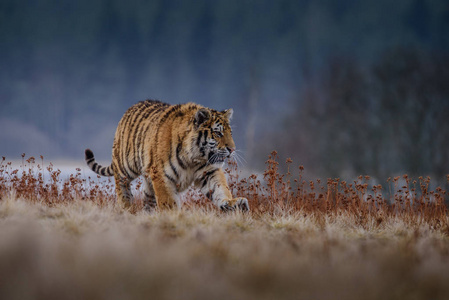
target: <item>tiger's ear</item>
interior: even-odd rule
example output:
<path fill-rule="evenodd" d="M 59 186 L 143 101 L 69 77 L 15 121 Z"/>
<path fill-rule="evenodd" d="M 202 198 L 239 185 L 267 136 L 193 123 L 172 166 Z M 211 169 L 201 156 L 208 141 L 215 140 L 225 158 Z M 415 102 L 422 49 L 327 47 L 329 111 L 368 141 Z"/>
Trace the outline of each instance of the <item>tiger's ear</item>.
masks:
<path fill-rule="evenodd" d="M 210 114 L 209 110 L 205 108 L 202 108 L 198 110 L 195 115 L 195 125 L 199 126 L 200 125 L 202 124 L 210 118 Z"/>
<path fill-rule="evenodd" d="M 226 118 L 230 121 L 231 121 L 233 114 L 233 109 L 231 108 L 226 110 L 225 110 L 222 112 Z"/>

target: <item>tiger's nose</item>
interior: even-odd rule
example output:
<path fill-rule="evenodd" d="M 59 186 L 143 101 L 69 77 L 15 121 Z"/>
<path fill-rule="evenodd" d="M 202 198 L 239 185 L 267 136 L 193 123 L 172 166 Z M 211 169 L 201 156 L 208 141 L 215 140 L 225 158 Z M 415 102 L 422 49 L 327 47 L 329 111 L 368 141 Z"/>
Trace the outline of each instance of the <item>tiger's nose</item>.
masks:
<path fill-rule="evenodd" d="M 235 148 L 227 147 L 226 148 L 229 152 L 231 155 L 235 150 Z"/>

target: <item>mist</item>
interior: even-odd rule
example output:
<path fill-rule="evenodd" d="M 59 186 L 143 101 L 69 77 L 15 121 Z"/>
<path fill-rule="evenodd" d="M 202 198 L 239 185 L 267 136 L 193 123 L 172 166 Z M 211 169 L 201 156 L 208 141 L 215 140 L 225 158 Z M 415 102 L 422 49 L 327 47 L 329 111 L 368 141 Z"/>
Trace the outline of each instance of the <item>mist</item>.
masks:
<path fill-rule="evenodd" d="M 224 1 L 120 1 L 116 0 L 80 1 L 25 0 L 21 1 L 1 0 L 0 9 L 0 156 L 19 160 L 22 153 L 51 159 L 83 160 L 85 148 L 91 148 L 99 160 L 110 161 L 114 133 L 119 120 L 128 107 L 141 100 L 158 99 L 171 104 L 194 102 L 219 110 L 234 108 L 233 131 L 237 146 L 247 162 L 243 167 L 252 170 L 264 170 L 264 162 L 271 150 L 277 150 L 282 159 L 289 157 L 318 177 L 369 174 L 383 179 L 401 173 L 442 177 L 449 172 L 449 123 L 446 116 L 449 109 L 449 3 L 443 0 L 355 1 L 307 1 Z"/>

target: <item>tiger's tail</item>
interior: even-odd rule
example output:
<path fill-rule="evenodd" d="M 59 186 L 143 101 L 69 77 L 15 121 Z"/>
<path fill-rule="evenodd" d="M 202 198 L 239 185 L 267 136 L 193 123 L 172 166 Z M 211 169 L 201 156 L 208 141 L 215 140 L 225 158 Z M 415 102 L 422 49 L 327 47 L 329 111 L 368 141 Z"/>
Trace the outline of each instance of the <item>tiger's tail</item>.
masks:
<path fill-rule="evenodd" d="M 98 164 L 95 160 L 93 152 L 89 149 L 85 149 L 85 160 L 90 169 L 99 175 L 104 176 L 113 176 L 114 174 L 113 170 L 112 165 L 105 167 L 102 166 Z"/>

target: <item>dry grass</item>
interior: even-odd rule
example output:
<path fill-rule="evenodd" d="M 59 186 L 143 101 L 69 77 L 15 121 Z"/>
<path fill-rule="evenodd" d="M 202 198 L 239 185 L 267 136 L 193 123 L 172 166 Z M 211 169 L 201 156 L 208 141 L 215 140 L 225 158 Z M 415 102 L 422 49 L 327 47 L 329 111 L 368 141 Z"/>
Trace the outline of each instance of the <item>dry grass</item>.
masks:
<path fill-rule="evenodd" d="M 23 162 L 24 167 L 16 172 L 4 160 L 0 168 L 0 298 L 8 299 L 235 299 L 446 299 L 449 294 L 449 240 L 447 208 L 444 202 L 446 196 L 442 188 L 430 192 L 427 178 L 415 183 L 407 177 L 392 179 L 390 197 L 386 197 L 379 186 L 371 187 L 367 178 L 363 177 L 351 185 L 332 178 L 324 184 L 302 180 L 302 169 L 295 179 L 292 174 L 279 175 L 275 154 L 269 159 L 264 181 L 255 177 L 239 179 L 231 164 L 229 171 L 234 194 L 248 197 L 253 211 L 246 214 L 236 212 L 223 214 L 207 204 L 202 196 L 192 191 L 187 194 L 188 200 L 180 210 L 144 213 L 138 200 L 132 212 L 121 211 L 115 204 L 112 186 L 100 185 L 75 173 L 66 183 L 59 179 L 58 170 L 45 170 L 33 163 L 34 159 Z"/>

